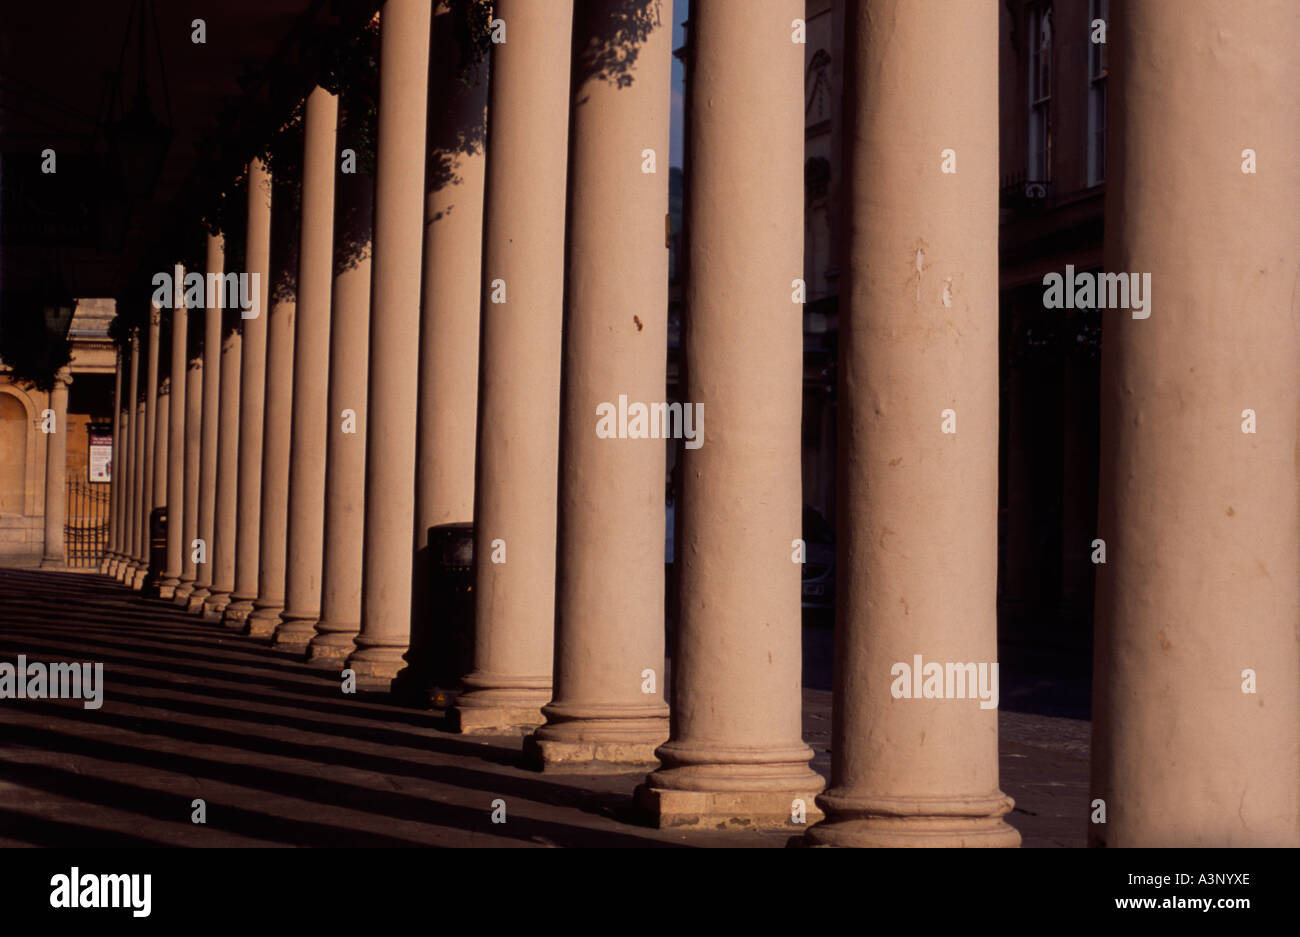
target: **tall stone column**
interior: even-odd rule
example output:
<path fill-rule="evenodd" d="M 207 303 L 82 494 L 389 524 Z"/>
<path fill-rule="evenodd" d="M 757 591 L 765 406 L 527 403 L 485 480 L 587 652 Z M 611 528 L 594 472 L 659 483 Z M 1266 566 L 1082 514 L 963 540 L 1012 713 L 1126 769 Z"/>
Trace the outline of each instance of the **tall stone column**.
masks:
<path fill-rule="evenodd" d="M 308 95 L 305 114 L 301 228 L 294 344 L 291 446 L 285 586 L 285 603 L 275 635 L 275 645 L 303 651 L 314 634 L 314 626 L 319 617 L 324 525 L 324 495 L 327 436 L 329 431 L 328 394 L 329 325 L 338 114 L 338 97 L 318 86 Z"/>
<path fill-rule="evenodd" d="M 804 45 L 792 41 L 791 22 L 803 14 L 803 0 L 766 3 L 760 16 L 746 0 L 721 0 L 692 9 L 688 131 L 692 155 L 685 224 L 690 233 L 684 407 L 695 419 L 696 438 L 681 451 L 682 497 L 675 520 L 680 524 L 680 594 L 673 670 L 671 739 L 656 752 L 664 767 L 648 776 L 637 797 L 662 826 L 788 826 L 796 799 L 814 816 L 813 798 L 824 782 L 809 766 L 813 751 L 801 741 L 801 569 L 792 560 L 792 541 L 801 536 L 802 323 L 800 306 L 792 302 L 792 281 L 802 275 Z"/>
<path fill-rule="evenodd" d="M 138 497 L 139 462 L 137 442 L 142 433 L 137 418 L 139 386 L 139 342 L 137 330 L 133 329 L 130 338 L 130 357 L 128 387 L 129 392 L 125 402 L 127 425 L 126 445 L 127 451 L 123 474 L 125 511 L 123 517 L 122 552 L 114 576 L 120 582 L 129 582 L 128 576 L 135 560 L 136 552 Z"/>
<path fill-rule="evenodd" d="M 202 400 L 198 476 L 198 519 L 197 538 L 203 542 L 205 554 L 204 562 L 197 565 L 194 588 L 188 599 L 188 611 L 199 612 L 211 594 L 215 561 L 215 534 L 218 450 L 220 415 L 222 320 L 222 305 L 215 296 L 209 295 L 204 317 L 204 338 L 202 368 Z M 224 273 L 224 235 L 209 233 L 207 237 L 205 270 L 208 275 Z"/>
<path fill-rule="evenodd" d="M 189 360 L 186 375 L 183 470 L 183 522 L 180 540 L 181 566 L 179 581 L 174 594 L 174 603 L 187 608 L 197 574 L 197 565 L 194 559 L 194 544 L 198 531 L 198 481 L 202 424 L 203 362 L 201 356 Z"/>
<path fill-rule="evenodd" d="M 1143 309 L 1109 311 L 1104 321 L 1099 537 L 1106 541 L 1106 564 L 1097 566 L 1091 799 L 1105 801 L 1106 823 L 1090 823 L 1091 844 L 1118 847 L 1295 847 L 1300 844 L 1300 511 L 1296 484 L 1300 403 L 1300 171 L 1293 157 L 1300 145 L 1300 6 L 1286 0 L 1252 3 L 1250 13 L 1205 0 L 1169 5 L 1145 0 L 1113 7 L 1109 146 L 1107 164 L 1105 269 L 1142 290 Z"/>
<path fill-rule="evenodd" d="M 622 0 L 576 0 L 569 161 L 567 281 L 563 352 L 559 479 L 554 698 L 543 710 L 548 722 L 530 738 L 530 748 L 545 770 L 626 770 L 655 764 L 654 749 L 668 738 L 668 708 L 663 699 L 664 624 L 665 444 L 660 431 L 652 438 L 612 438 L 598 429 L 598 414 L 606 408 L 654 407 L 666 394 L 668 259 L 663 226 L 668 200 L 666 157 L 669 143 L 671 20 L 667 15 L 651 20 L 636 43 L 634 63 L 620 74 L 603 71 L 601 58 Z"/>
<path fill-rule="evenodd" d="M 294 334 L 296 314 L 297 236 L 292 229 L 297 220 L 290 211 L 274 213 L 272 220 L 272 277 L 266 365 L 266 397 L 264 401 L 258 592 L 243 633 L 255 636 L 271 636 L 280 623 L 280 614 L 284 606 L 287 553 L 286 548 L 294 375 Z M 286 180 L 280 179 L 274 184 L 283 185 Z"/>
<path fill-rule="evenodd" d="M 164 376 L 160 382 L 157 393 L 152 482 L 152 511 L 160 507 L 165 508 L 164 517 L 172 510 L 168 497 L 169 491 L 169 468 L 172 386 L 170 376 Z M 166 577 L 166 538 L 164 530 L 164 551 L 157 568 L 152 568 L 144 586 L 154 597 L 161 597 L 164 581 Z M 149 524 L 149 566 L 155 566 L 152 556 L 153 530 Z"/>
<path fill-rule="evenodd" d="M 307 650 L 307 664 L 336 669 L 354 649 L 354 637 L 360 631 L 363 535 L 364 531 L 365 427 L 368 366 L 373 176 L 347 173 L 337 179 L 330 341 L 327 445 L 320 617 Z"/>
<path fill-rule="evenodd" d="M 555 615 L 554 596 L 560 361 L 564 267 L 564 227 L 572 4 L 569 0 L 543 6 L 522 0 L 500 0 L 494 14 L 507 22 L 508 42 L 493 46 L 485 194 L 479 407 L 475 478 L 475 574 L 476 610 L 474 671 L 463 679 L 466 691 L 457 701 L 454 724 L 463 733 L 529 730 L 545 721 L 540 709 L 551 697 Z"/>
<path fill-rule="evenodd" d="M 119 430 L 123 376 L 123 362 L 120 346 L 115 351 L 112 441 L 110 463 L 109 528 L 106 548 L 100 564 L 100 574 L 108 574 L 111 570 L 116 556 L 121 525 L 119 503 L 122 488 L 118 475 L 122 461 L 121 456 L 122 442 Z"/>
<path fill-rule="evenodd" d="M 158 410 L 158 379 L 160 347 L 161 309 L 151 304 L 147 337 L 146 372 L 144 388 L 145 422 L 144 444 L 142 452 L 142 495 L 140 506 L 137 563 L 133 581 L 133 589 L 141 590 L 148 574 L 151 548 L 150 516 L 153 508 L 163 500 L 162 496 L 156 497 L 155 477 L 157 464 L 155 456 Z"/>
<path fill-rule="evenodd" d="M 184 268 L 177 266 L 175 271 L 176 287 L 172 315 L 170 382 L 169 436 L 167 451 L 167 474 L 166 497 L 167 510 L 166 563 L 159 589 L 159 598 L 174 601 L 176 588 L 181 582 L 183 556 L 189 551 L 181 549 L 185 523 L 184 467 L 185 463 L 186 427 L 188 312 L 183 297 Z"/>
<path fill-rule="evenodd" d="M 809 831 L 810 844 L 856 846 L 1016 846 L 1020 835 L 1002 820 L 1014 803 L 998 789 L 996 604 L 998 411 L 998 14 L 994 0 L 957 4 L 900 0 L 853 0 L 846 11 L 846 304 L 841 316 L 841 407 L 837 633 L 832 787 L 817 800 L 827 820 Z M 945 148 L 954 150 L 957 173 L 943 172 Z"/>
<path fill-rule="evenodd" d="M 254 158 L 248 165 L 248 203 L 245 263 L 247 274 L 258 276 L 259 286 L 253 290 L 255 306 L 243 313 L 241 342 L 236 555 L 234 590 L 223 612 L 223 625 L 237 629 L 244 627 L 258 593 L 263 440 L 267 364 L 268 306 L 270 282 L 271 198 L 271 177 L 260 159 Z"/>
<path fill-rule="evenodd" d="M 140 566 L 140 557 L 142 549 L 142 524 L 141 519 L 145 503 L 144 491 L 146 406 L 144 401 L 133 394 L 132 407 L 132 454 L 131 542 L 131 552 L 129 562 L 124 568 L 122 581 L 128 586 L 136 588 L 137 572 Z M 133 337 L 133 389 L 138 393 L 140 348 L 138 331 Z"/>
<path fill-rule="evenodd" d="M 395 690 L 417 699 L 426 698 L 450 663 L 437 657 L 444 650 L 428 645 L 428 621 L 447 614 L 430 593 L 431 564 L 429 530 L 436 525 L 473 521 L 474 460 L 476 421 L 487 85 L 486 58 L 464 82 L 456 73 L 461 60 L 449 4 L 444 0 L 436 5 L 432 30 L 421 309 L 415 516 L 415 574 L 413 582 L 411 645 L 405 656 L 408 665 L 398 674 Z"/>
<path fill-rule="evenodd" d="M 234 590 L 237 547 L 237 499 L 239 475 L 242 336 L 239 330 L 233 330 L 222 338 L 220 349 L 220 395 L 218 411 L 218 430 L 213 528 L 209 559 L 212 566 L 212 582 L 209 595 L 204 601 L 202 614 L 205 621 L 220 622 Z"/>
<path fill-rule="evenodd" d="M 47 434 L 44 500 L 44 545 L 40 569 L 67 569 L 65 526 L 67 502 L 66 478 L 67 472 L 67 411 L 68 389 L 72 379 L 67 368 L 62 368 L 56 376 L 49 398 L 49 408 L 52 412 L 52 431 Z"/>
<path fill-rule="evenodd" d="M 371 292 L 370 353 L 366 431 L 365 510 L 361 630 L 347 665 L 360 679 L 389 681 L 396 675 L 409 640 L 413 543 L 420 278 L 423 225 L 424 160 L 431 5 L 428 0 L 387 0 L 381 11 L 381 48 Z"/>

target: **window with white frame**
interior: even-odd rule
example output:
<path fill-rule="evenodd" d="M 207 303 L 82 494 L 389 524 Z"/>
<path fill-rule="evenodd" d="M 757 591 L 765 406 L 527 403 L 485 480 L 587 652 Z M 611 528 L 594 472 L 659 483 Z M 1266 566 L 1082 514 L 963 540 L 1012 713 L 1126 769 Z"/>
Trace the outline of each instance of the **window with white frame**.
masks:
<path fill-rule="evenodd" d="M 1045 182 L 1051 179 L 1051 137 L 1050 112 L 1052 53 L 1052 9 L 1049 2 L 1029 6 L 1029 94 L 1028 181 Z"/>
<path fill-rule="evenodd" d="M 1105 37 L 1104 30 L 1095 29 L 1092 24 L 1098 20 L 1108 22 L 1108 0 L 1090 0 L 1088 36 L 1089 45 L 1088 60 L 1089 85 L 1088 90 L 1087 173 L 1087 185 L 1092 186 L 1100 184 L 1105 178 L 1106 121 L 1108 58 L 1108 43 L 1094 41 L 1094 36 Z"/>

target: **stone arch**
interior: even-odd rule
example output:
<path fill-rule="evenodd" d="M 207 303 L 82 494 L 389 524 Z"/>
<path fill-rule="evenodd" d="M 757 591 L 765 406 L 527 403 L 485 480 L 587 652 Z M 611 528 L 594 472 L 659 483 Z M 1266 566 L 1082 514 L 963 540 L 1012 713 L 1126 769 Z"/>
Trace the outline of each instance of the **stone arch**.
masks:
<path fill-rule="evenodd" d="M 40 459 L 43 453 L 35 432 L 39 411 L 29 395 L 20 388 L 10 383 L 0 383 L 0 514 L 33 516 L 43 513 L 40 495 L 43 479 Z"/>

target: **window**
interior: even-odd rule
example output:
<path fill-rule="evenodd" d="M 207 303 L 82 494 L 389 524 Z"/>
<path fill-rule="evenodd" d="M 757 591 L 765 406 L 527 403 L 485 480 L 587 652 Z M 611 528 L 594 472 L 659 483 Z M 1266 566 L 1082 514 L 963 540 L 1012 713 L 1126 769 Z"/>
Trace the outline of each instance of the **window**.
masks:
<path fill-rule="evenodd" d="M 1029 7 L 1029 129 L 1028 182 L 1050 182 L 1051 150 L 1050 108 L 1052 53 L 1052 12 L 1050 4 L 1042 3 Z"/>
<path fill-rule="evenodd" d="M 1104 42 L 1093 42 L 1094 30 L 1091 23 L 1099 19 L 1108 22 L 1108 0 L 1090 0 L 1088 35 L 1089 48 L 1088 59 L 1088 74 L 1089 80 L 1088 99 L 1087 166 L 1087 182 L 1090 187 L 1100 184 L 1105 177 L 1106 115 L 1106 81 L 1108 73 L 1108 44 Z"/>

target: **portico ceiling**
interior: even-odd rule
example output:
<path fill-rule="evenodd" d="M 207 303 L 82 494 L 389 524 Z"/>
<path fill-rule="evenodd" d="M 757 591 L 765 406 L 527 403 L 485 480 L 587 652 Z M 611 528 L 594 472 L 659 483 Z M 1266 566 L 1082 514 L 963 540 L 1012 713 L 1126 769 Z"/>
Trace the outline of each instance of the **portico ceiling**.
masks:
<path fill-rule="evenodd" d="M 143 58 L 152 113 L 173 125 L 173 135 L 156 187 L 150 196 L 134 200 L 104 184 L 87 186 L 89 154 L 105 149 L 104 125 L 112 77 L 122 60 L 120 87 L 126 109 L 132 106 L 139 72 L 138 31 L 133 23 L 124 49 L 130 15 L 139 12 L 140 0 L 82 0 L 75 2 L 6 4 L 0 26 L 0 142 L 9 200 L 6 236 L 0 244 L 0 289 L 7 293 L 33 291 L 50 265 L 55 263 L 68 290 L 76 297 L 117 296 L 163 224 L 196 160 L 196 142 L 215 129 L 222 104 L 235 96 L 256 94 L 275 71 L 292 67 L 298 40 L 316 28 L 333 25 L 366 4 L 328 0 L 167 0 L 148 4 Z M 59 173 L 43 177 L 38 170 L 45 149 L 55 150 Z M 193 42 L 196 19 L 204 20 L 205 43 Z M 32 225 L 32 204 L 43 221 Z M 62 195 L 44 198 L 60 183 Z M 160 52 L 167 99 L 159 72 Z"/>

